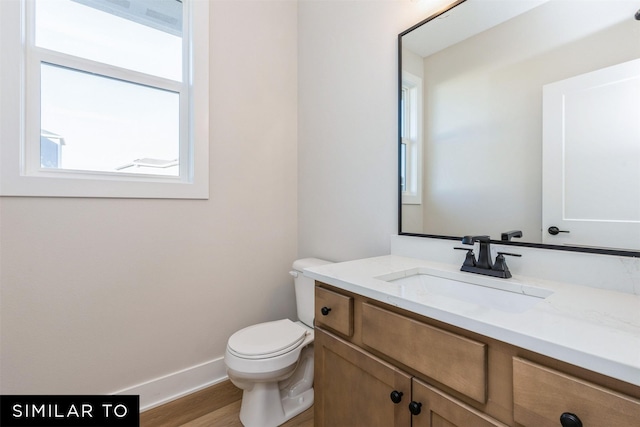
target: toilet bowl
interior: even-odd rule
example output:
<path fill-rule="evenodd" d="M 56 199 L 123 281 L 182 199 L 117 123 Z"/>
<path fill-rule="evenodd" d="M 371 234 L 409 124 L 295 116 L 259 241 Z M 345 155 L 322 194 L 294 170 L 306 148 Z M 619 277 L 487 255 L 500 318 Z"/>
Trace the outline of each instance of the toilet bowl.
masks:
<path fill-rule="evenodd" d="M 225 354 L 225 362 L 229 379 L 243 391 L 240 415 L 240 420 L 245 427 L 276 427 L 309 408 L 313 403 L 313 343 L 314 281 L 302 275 L 303 268 L 330 263 L 313 257 L 294 261 L 292 274 L 295 279 L 295 289 L 299 322 L 285 319 L 262 323 L 244 328 L 229 337 Z"/>
<path fill-rule="evenodd" d="M 229 340 L 225 356 L 225 361 L 229 378 L 238 387 L 243 390 L 240 418 L 245 427 L 275 427 L 307 409 L 313 404 L 313 330 L 300 323 L 285 319 L 251 326 L 235 333 Z M 251 345 L 252 338 L 262 341 L 261 345 Z M 263 338 L 272 338 L 275 342 L 271 347 Z"/>

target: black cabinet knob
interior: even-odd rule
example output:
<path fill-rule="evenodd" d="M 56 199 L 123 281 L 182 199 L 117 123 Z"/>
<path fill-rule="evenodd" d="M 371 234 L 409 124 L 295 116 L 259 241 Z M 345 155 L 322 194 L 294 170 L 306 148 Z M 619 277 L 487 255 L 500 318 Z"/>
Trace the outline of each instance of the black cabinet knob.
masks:
<path fill-rule="evenodd" d="M 582 427 L 583 425 L 581 421 L 575 414 L 567 412 L 566 412 L 562 414 L 561 413 L 560 420 L 562 427 Z"/>
<path fill-rule="evenodd" d="M 322 307 L 321 310 L 321 312 L 323 316 L 327 316 L 331 310 L 331 308 L 327 307 Z"/>
<path fill-rule="evenodd" d="M 401 402 L 403 394 L 404 393 L 395 390 L 390 393 L 390 397 L 393 403 L 397 404 Z"/>
<path fill-rule="evenodd" d="M 409 404 L 409 409 L 412 415 L 416 415 L 420 414 L 421 410 L 422 403 L 421 403 L 413 401 Z"/>

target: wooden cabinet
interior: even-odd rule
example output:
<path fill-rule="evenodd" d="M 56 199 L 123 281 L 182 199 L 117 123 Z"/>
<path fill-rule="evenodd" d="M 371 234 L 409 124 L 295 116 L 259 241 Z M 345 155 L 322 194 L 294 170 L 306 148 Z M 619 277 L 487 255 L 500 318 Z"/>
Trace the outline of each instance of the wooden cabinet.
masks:
<path fill-rule="evenodd" d="M 486 401 L 487 375 L 487 344 L 458 335 L 390 311 L 376 305 L 360 300 L 357 296 L 318 286 L 316 290 L 315 333 L 315 427 L 408 427 L 412 426 L 447 427 L 502 427 L 506 426 L 461 401 L 448 396 L 419 378 L 431 378 L 471 399 L 481 402 Z M 420 377 L 407 371 L 418 372 Z"/>
<path fill-rule="evenodd" d="M 483 336 L 318 282 L 316 290 L 315 371 L 315 427 L 544 427 L 561 426 L 560 417 L 565 412 L 580 417 L 584 427 L 605 427 L 617 425 L 640 425 L 640 387 L 620 381 Z"/>

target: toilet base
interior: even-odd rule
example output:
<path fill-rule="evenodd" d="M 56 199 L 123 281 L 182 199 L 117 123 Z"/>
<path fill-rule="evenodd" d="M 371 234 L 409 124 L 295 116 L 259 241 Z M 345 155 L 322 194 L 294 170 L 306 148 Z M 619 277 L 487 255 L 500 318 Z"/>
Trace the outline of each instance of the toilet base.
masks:
<path fill-rule="evenodd" d="M 256 382 L 250 387 L 243 389 L 243 393 L 240 414 L 240 420 L 245 427 L 276 427 L 282 424 L 311 407 L 314 401 L 313 378 L 314 365 L 313 356 L 313 345 L 310 345 L 302 351 L 300 359 L 294 372 L 289 378 L 279 382 Z"/>
<path fill-rule="evenodd" d="M 308 409 L 313 405 L 314 401 L 314 390 L 315 389 L 311 388 L 300 395 L 293 398 L 287 397 L 282 398 L 282 404 L 284 409 L 285 415 L 285 419 L 283 422 L 292 418 L 298 415 Z"/>
<path fill-rule="evenodd" d="M 267 390 L 260 386 L 269 385 L 269 383 L 256 384 L 253 390 L 249 391 L 244 390 L 240 413 L 240 420 L 245 427 L 277 427 L 308 409 L 313 405 L 314 399 L 314 392 L 313 388 L 306 391 L 295 397 L 286 396 L 282 397 L 279 390 Z"/>

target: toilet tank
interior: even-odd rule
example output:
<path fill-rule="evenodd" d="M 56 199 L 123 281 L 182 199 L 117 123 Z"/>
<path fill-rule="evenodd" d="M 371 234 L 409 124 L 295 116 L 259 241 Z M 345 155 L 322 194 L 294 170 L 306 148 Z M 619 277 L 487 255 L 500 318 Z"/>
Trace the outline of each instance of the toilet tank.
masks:
<path fill-rule="evenodd" d="M 305 258 L 294 261 L 293 266 L 293 271 L 290 272 L 294 279 L 295 291 L 298 317 L 301 322 L 310 327 L 313 327 L 314 311 L 314 287 L 315 283 L 314 279 L 303 276 L 303 271 L 305 268 L 329 264 L 331 264 L 331 262 L 315 258 Z"/>

